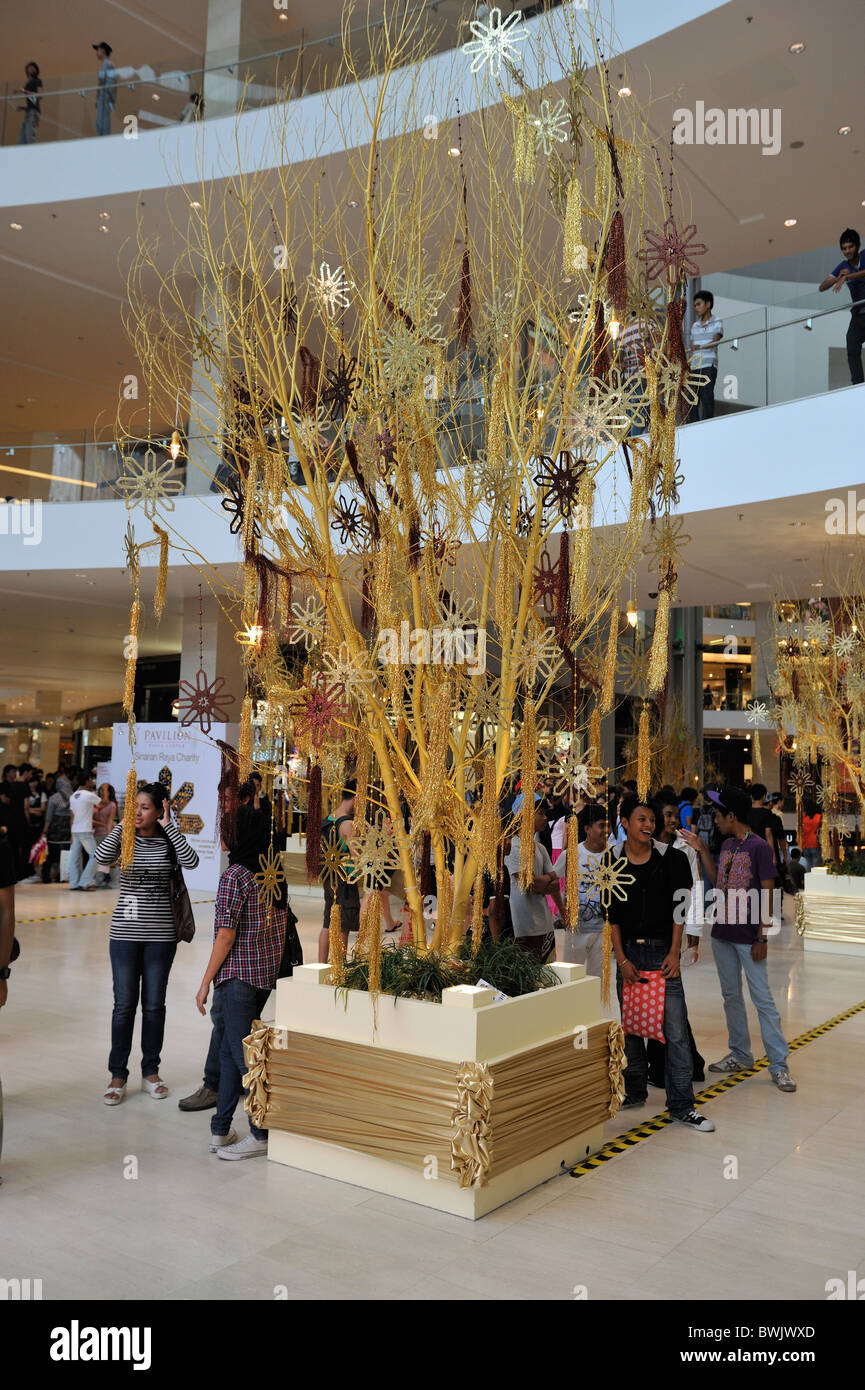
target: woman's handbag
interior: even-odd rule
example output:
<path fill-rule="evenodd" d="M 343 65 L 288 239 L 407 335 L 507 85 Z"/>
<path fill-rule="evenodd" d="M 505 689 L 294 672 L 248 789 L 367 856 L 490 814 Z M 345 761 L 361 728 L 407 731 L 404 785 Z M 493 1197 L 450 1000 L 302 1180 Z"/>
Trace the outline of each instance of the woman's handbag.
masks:
<path fill-rule="evenodd" d="M 297 919 L 290 906 L 286 903 L 286 931 L 282 956 L 277 975 L 278 980 L 291 976 L 295 967 L 303 964 L 303 954 L 302 947 L 297 930 Z"/>
<path fill-rule="evenodd" d="M 169 893 L 177 940 L 191 943 L 195 934 L 195 922 L 191 903 L 181 868 L 177 860 L 176 853 L 169 839 L 168 844 L 172 865 Z"/>

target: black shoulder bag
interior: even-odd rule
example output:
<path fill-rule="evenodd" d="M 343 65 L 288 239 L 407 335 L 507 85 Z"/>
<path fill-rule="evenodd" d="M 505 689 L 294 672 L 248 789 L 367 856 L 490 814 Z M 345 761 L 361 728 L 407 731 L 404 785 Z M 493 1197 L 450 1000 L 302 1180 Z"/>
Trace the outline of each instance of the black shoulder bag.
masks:
<path fill-rule="evenodd" d="M 178 862 L 176 852 L 170 838 L 166 835 L 166 839 L 172 866 L 169 890 L 177 941 L 192 942 L 195 932 L 195 922 L 191 903 L 181 867 Z"/>

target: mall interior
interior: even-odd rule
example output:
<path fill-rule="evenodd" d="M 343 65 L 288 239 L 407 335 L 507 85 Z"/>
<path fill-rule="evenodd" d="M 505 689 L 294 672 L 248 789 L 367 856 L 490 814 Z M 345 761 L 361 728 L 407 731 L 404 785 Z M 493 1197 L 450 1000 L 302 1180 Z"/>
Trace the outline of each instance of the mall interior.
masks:
<path fill-rule="evenodd" d="M 519 1300 L 820 1301 L 864 1296 L 865 844 L 865 654 L 861 439 L 865 194 L 854 0 L 690 0 L 488 5 L 322 0 L 43 1 L 2 15 L 0 499 L 0 968 L 2 1284 L 9 1298 L 37 1279 L 43 1300 Z M 685 863 L 694 885 L 770 889 L 741 927 L 651 925 L 643 862 L 659 884 Z M 450 635 L 483 637 L 487 671 L 374 662 L 375 629 L 420 627 L 429 586 Z M 665 1044 L 622 1029 L 622 993 L 644 968 L 659 980 Z M 185 871 L 196 936 L 177 939 L 166 870 L 138 867 L 164 848 Z M 636 826 L 668 805 L 687 836 L 663 855 Z M 533 961 L 531 987 L 475 967 L 478 951 Z M 400 952 L 439 980 L 387 997 Z M 569 877 L 521 878 L 529 846 L 537 875 L 566 848 Z M 238 843 L 266 814 L 267 834 L 247 867 Z M 226 1032 L 205 1066 L 221 992 Z M 596 414 L 567 413 L 572 387 Z"/>

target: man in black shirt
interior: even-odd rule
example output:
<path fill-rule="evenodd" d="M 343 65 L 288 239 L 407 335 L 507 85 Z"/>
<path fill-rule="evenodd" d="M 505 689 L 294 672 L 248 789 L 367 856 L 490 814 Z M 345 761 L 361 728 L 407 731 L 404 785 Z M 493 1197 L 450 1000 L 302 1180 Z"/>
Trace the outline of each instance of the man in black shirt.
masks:
<path fill-rule="evenodd" d="M 665 1082 L 668 1108 L 673 1119 L 700 1133 L 714 1131 L 714 1122 L 694 1109 L 693 1072 L 686 1007 L 680 971 L 680 948 L 692 887 L 691 870 L 685 855 L 671 846 L 662 856 L 652 842 L 656 821 L 653 810 L 634 795 L 624 798 L 619 815 L 626 836 L 617 865 L 634 880 L 621 886 L 626 900 L 615 897 L 609 912 L 613 947 L 617 962 L 617 991 L 621 1004 L 624 985 L 637 985 L 645 971 L 661 971 L 665 984 L 663 1031 L 666 1044 Z M 646 1102 L 648 1068 L 645 1039 L 626 1033 L 625 1107 L 642 1105 Z"/>
<path fill-rule="evenodd" d="M 36 131 L 40 121 L 41 105 L 38 93 L 43 85 L 39 76 L 39 66 L 34 62 L 28 62 L 25 71 L 27 80 L 23 88 L 16 90 L 16 94 L 25 95 L 27 99 L 24 107 L 18 107 L 25 113 L 18 141 L 20 145 L 34 143 L 36 139 Z"/>

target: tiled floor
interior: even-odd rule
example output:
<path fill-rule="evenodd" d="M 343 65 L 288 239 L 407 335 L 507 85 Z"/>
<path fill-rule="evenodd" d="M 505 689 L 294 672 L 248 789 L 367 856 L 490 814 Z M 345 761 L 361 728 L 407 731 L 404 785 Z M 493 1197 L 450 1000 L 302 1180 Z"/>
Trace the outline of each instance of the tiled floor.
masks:
<path fill-rule="evenodd" d="M 865 1194 L 861 1158 L 865 1137 L 865 1011 L 790 1056 L 798 1094 L 778 1094 L 764 1071 L 707 1104 L 718 1130 L 705 1136 L 670 1126 L 584 1177 L 560 1176 L 475 1224 L 264 1161 L 228 1165 L 207 1153 L 208 1115 L 182 1115 L 175 1100 L 197 1086 L 210 1028 L 193 1003 L 209 948 L 212 908 L 206 901 L 195 907 L 200 932 L 192 946 L 181 945 L 170 982 L 163 1073 L 174 1095 L 163 1104 L 134 1091 L 117 1110 L 102 1106 L 111 998 L 106 929 L 114 894 L 71 895 L 65 888 L 22 886 L 16 895 L 22 956 L 10 983 L 10 1004 L 0 1014 L 6 1129 L 0 1193 L 0 1277 L 42 1278 L 44 1298 L 271 1299 L 281 1285 L 289 1297 L 573 1299 L 583 1286 L 590 1299 L 824 1299 L 827 1279 L 865 1273 Z M 771 949 L 770 975 L 787 1036 L 792 1038 L 865 998 L 865 960 L 808 954 L 789 925 Z M 726 1041 L 715 968 L 709 955 L 684 975 L 693 1029 L 707 1061 L 724 1054 Z M 321 896 L 293 888 L 307 959 L 314 960 Z M 664 1106 L 661 1092 L 652 1092 L 653 1105 L 610 1122 L 610 1137 Z"/>

